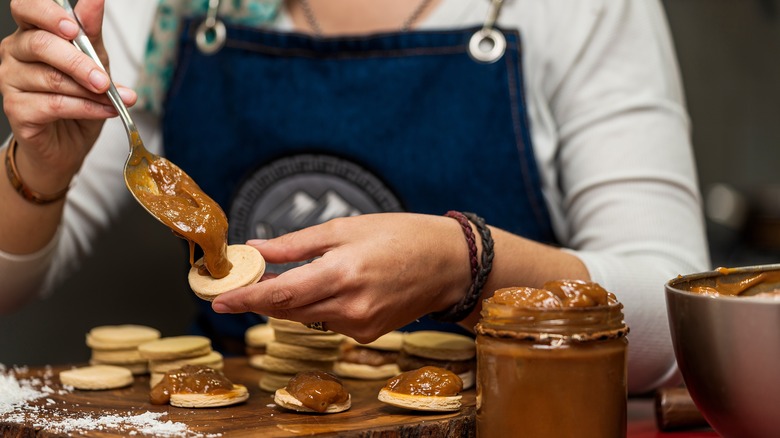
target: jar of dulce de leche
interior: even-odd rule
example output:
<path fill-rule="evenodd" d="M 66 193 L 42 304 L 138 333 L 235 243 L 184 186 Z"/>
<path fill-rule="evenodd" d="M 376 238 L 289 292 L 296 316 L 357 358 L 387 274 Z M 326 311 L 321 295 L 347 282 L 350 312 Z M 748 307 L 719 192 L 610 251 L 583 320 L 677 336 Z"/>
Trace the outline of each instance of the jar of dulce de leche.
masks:
<path fill-rule="evenodd" d="M 626 369 L 628 328 L 623 319 L 622 306 L 614 295 L 595 283 L 567 280 L 547 282 L 542 289 L 524 287 L 499 289 L 491 298 L 484 300 L 480 321 L 477 325 L 477 435 L 482 438 L 515 436 L 533 438 L 550 437 L 609 438 L 626 436 L 627 373 Z"/>

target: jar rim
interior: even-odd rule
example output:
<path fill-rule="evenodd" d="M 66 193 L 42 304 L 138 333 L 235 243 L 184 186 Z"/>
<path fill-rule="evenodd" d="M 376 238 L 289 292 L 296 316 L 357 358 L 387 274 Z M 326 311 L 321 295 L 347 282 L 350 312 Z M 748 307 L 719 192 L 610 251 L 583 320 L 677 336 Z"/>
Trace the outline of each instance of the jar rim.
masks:
<path fill-rule="evenodd" d="M 561 341 L 582 342 L 621 338 L 628 334 L 629 328 L 624 319 L 622 302 L 617 301 L 607 305 L 597 306 L 552 308 L 516 307 L 488 302 L 483 303 L 482 317 L 474 330 L 479 334 L 493 337 L 544 342 Z"/>

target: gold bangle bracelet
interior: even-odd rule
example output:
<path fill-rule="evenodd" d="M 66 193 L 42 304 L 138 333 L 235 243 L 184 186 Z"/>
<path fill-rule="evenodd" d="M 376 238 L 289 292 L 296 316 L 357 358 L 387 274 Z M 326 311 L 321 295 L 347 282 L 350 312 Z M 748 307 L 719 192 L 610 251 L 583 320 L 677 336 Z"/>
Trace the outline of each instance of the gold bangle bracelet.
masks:
<path fill-rule="evenodd" d="M 56 202 L 64 199 L 71 186 L 51 195 L 42 194 L 31 189 L 26 185 L 19 174 L 15 160 L 16 146 L 17 144 L 15 138 L 12 137 L 6 152 L 5 159 L 5 165 L 8 179 L 13 188 L 26 200 L 37 205 L 44 205 Z"/>

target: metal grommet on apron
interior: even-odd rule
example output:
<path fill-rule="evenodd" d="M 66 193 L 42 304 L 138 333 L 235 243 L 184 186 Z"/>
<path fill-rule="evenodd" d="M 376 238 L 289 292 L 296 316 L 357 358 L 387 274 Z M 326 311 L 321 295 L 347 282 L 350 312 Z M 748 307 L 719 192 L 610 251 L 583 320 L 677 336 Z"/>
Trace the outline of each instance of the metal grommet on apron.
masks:
<path fill-rule="evenodd" d="M 507 43 L 503 34 L 495 26 L 500 10 L 503 5 L 503 0 L 492 0 L 488 16 L 482 28 L 473 34 L 469 41 L 468 50 L 469 54 L 474 60 L 484 63 L 491 63 L 495 62 L 503 56 L 506 50 Z"/>
<path fill-rule="evenodd" d="M 224 24 L 218 17 L 218 13 L 220 0 L 209 0 L 209 5 L 206 19 L 199 25 L 196 31 L 196 43 L 199 50 L 206 55 L 210 55 L 216 53 L 224 46 L 226 39 L 226 28 Z"/>

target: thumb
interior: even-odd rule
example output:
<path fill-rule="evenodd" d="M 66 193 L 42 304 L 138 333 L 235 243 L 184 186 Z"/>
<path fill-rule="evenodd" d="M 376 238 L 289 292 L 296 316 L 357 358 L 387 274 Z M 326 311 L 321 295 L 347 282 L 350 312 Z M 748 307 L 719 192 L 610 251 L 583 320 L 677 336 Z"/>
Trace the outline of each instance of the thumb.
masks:
<path fill-rule="evenodd" d="M 102 61 L 106 62 L 103 46 L 102 37 L 102 31 L 104 12 L 105 0 L 79 0 L 74 9 L 75 13 L 83 28 L 85 33 L 93 44 L 100 55 Z"/>

